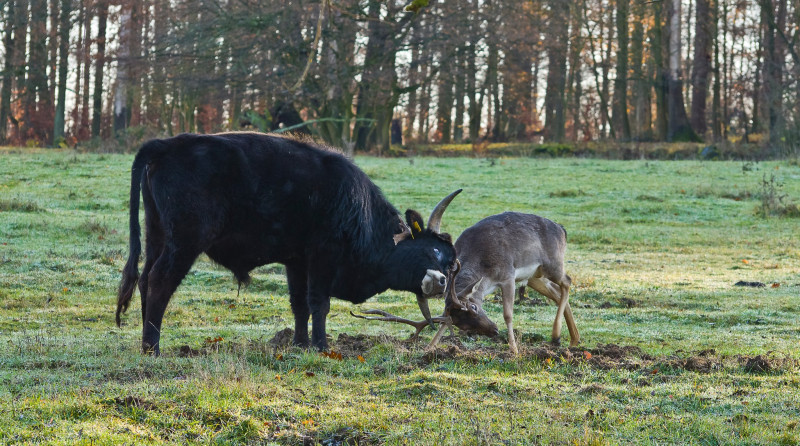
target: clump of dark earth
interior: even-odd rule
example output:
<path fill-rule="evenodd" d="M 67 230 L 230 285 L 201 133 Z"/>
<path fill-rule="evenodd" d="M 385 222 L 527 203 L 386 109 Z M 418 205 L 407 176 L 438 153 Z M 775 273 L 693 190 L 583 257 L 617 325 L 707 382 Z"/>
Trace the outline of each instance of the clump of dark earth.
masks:
<path fill-rule="evenodd" d="M 721 364 L 719 362 L 711 358 L 702 356 L 694 356 L 683 361 L 682 367 L 686 370 L 701 373 L 708 373 L 714 369 L 718 368 Z"/>
<path fill-rule="evenodd" d="M 198 356 L 202 353 L 199 350 L 191 348 L 190 346 L 186 345 L 182 345 L 179 349 L 178 356 L 181 357 L 193 357 Z"/>
<path fill-rule="evenodd" d="M 276 333 L 272 339 L 267 344 L 276 349 L 286 348 L 291 347 L 294 335 L 294 331 L 290 328 L 286 328 Z"/>
<path fill-rule="evenodd" d="M 749 287 L 766 287 L 766 284 L 756 281 L 739 281 L 734 284 L 734 286 Z"/>
<path fill-rule="evenodd" d="M 775 368 L 769 359 L 761 355 L 756 356 L 751 358 L 747 358 L 746 362 L 744 366 L 744 370 L 749 373 L 766 373 L 771 371 Z"/>

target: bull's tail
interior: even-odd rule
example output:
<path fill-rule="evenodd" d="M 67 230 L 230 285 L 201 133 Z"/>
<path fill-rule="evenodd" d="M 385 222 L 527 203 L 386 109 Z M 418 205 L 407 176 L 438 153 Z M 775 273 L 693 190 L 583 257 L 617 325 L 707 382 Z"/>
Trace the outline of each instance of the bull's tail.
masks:
<path fill-rule="evenodd" d="M 141 186 L 146 165 L 151 158 L 150 154 L 151 150 L 145 150 L 157 145 L 157 141 L 151 141 L 141 148 L 134 160 L 131 171 L 130 205 L 129 228 L 129 256 L 126 264 L 122 272 L 122 279 L 118 291 L 118 297 L 116 313 L 116 323 L 119 328 L 121 322 L 120 315 L 127 310 L 131 299 L 139 279 L 138 263 L 141 252 L 139 213 L 139 205 Z"/>

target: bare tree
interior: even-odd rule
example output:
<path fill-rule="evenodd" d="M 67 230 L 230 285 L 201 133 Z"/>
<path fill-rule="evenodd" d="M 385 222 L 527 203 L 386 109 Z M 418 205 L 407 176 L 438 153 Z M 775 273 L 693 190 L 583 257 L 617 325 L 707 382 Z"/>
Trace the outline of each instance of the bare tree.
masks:
<path fill-rule="evenodd" d="M 692 77 L 691 126 L 697 134 L 702 135 L 706 132 L 706 107 L 708 94 L 709 76 L 711 69 L 711 38 L 715 27 L 710 0 L 696 0 L 696 20 Z"/>

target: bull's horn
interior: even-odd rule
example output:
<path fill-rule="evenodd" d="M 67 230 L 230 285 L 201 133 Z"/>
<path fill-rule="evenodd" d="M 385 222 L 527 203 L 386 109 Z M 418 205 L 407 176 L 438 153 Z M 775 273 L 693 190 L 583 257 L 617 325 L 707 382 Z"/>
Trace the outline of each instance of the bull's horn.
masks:
<path fill-rule="evenodd" d="M 417 298 L 418 305 L 426 321 L 435 329 L 432 317 L 430 312 L 427 298 L 418 293 Z"/>
<path fill-rule="evenodd" d="M 450 203 L 463 189 L 458 189 L 452 193 L 447 196 L 439 202 L 433 210 L 429 219 L 428 224 L 428 228 L 434 232 L 439 233 L 442 215 L 447 207 Z"/>

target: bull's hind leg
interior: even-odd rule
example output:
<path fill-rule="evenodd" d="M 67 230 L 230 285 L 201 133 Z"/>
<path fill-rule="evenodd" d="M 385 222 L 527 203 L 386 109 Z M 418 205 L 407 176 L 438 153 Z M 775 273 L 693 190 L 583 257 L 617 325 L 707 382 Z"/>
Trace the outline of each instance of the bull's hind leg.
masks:
<path fill-rule="evenodd" d="M 146 317 L 146 312 L 147 298 L 149 286 L 149 277 L 153 266 L 157 259 L 162 255 L 164 248 L 164 237 L 163 232 L 155 212 L 145 212 L 146 235 L 145 244 L 145 261 L 141 275 L 138 284 L 140 293 L 141 301 L 142 320 L 144 321 Z M 144 198 L 146 205 L 150 199 L 149 195 L 145 194 Z"/>
<path fill-rule="evenodd" d="M 307 297 L 307 275 L 306 268 L 300 264 L 286 264 L 287 279 L 290 297 L 291 308 L 295 319 L 295 330 L 293 342 L 296 345 L 305 348 L 309 346 L 308 324 L 310 313 Z"/>
<path fill-rule="evenodd" d="M 162 253 L 155 261 L 149 273 L 143 324 L 142 349 L 144 353 L 159 355 L 160 351 L 159 343 L 162 321 L 168 302 L 200 253 L 197 249 L 178 249 L 167 242 Z"/>

